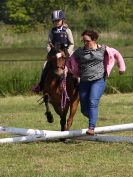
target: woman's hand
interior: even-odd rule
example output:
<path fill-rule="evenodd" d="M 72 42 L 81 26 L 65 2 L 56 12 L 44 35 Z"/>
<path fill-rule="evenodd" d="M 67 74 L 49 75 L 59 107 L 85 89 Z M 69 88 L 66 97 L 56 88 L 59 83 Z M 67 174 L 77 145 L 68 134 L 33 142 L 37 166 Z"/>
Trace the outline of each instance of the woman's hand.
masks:
<path fill-rule="evenodd" d="M 124 74 L 125 71 L 119 71 L 120 76 L 121 75 Z"/>

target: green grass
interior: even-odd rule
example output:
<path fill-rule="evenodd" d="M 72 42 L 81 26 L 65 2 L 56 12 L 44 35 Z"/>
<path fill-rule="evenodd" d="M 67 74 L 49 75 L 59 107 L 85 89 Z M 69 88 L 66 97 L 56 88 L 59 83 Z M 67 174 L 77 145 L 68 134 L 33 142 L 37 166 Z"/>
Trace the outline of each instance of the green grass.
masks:
<path fill-rule="evenodd" d="M 3 25 L 5 26 L 0 26 L 0 48 L 32 48 L 30 47 L 37 48 L 46 48 L 47 43 L 48 33 L 49 29 L 42 26 L 38 27 L 39 28 L 35 30 L 37 31 L 33 31 L 25 33 L 19 33 L 19 34 L 11 32 L 11 27 L 9 26 Z M 99 42 L 102 43 L 116 47 L 131 46 L 133 45 L 133 40 L 132 33 L 127 33 L 129 32 L 122 34 L 124 33 L 113 31 L 101 31 L 100 34 Z M 81 29 L 77 28 L 79 29 L 72 30 L 76 48 L 80 46 L 81 46 L 81 35 L 83 31 L 81 31 Z M 70 27 L 71 29 L 71 24 Z"/>
<path fill-rule="evenodd" d="M 114 143 L 90 142 L 75 140 L 70 140 L 65 143 L 56 141 L 50 142 L 25 143 L 17 144 L 6 144 L 0 145 L 0 177 L 61 177 L 66 177 L 64 176 L 73 177 L 132 177 L 133 171 L 133 149 L 131 144 L 127 143 Z M 42 96 L 18 96 L 16 97 L 12 97 L 0 98 L 0 126 L 8 126 L 30 128 L 41 129 L 56 130 L 60 130 L 59 119 L 57 114 L 52 110 L 54 114 L 55 121 L 53 124 L 49 124 L 44 117 L 43 105 L 39 106 L 37 100 Z M 129 94 L 119 94 L 105 95 L 102 97 L 99 109 L 99 118 L 97 126 L 103 126 L 119 124 L 130 123 L 133 121 L 133 102 L 132 104 L 133 97 L 133 93 Z M 71 129 L 87 128 L 88 120 L 84 118 L 80 112 L 80 107 L 79 107 L 72 126 Z M 133 136 L 133 132 L 129 132 L 113 133 L 120 135 L 126 135 Z M 10 137 L 10 135 L 0 135 L 0 137 Z"/>
<path fill-rule="evenodd" d="M 29 60 L 27 61 L 31 60 L 35 60 L 36 61 L 46 59 L 45 57 L 47 52 L 46 51 L 44 48 L 2 48 L 4 49 L 0 49 L 0 60 Z"/>
<path fill-rule="evenodd" d="M 41 27 L 36 31 L 32 31 L 28 33 L 14 34 L 16 33 L 11 32 L 10 28 L 4 25 L 0 30 L 0 61 L 0 77 L 0 95 L 4 95 L 3 96 L 11 94 L 13 95 L 20 94 L 26 94 L 30 92 L 33 85 L 37 83 L 39 79 L 42 67 L 47 54 L 46 48 L 47 38 L 47 34 L 48 32 L 46 28 L 45 30 Z M 127 69 L 126 73 L 122 76 L 118 77 L 118 70 L 114 69 L 109 80 L 108 81 L 108 85 L 106 89 L 106 93 L 127 92 L 133 92 L 133 69 L 132 71 L 133 65 L 132 59 L 133 53 L 133 47 L 132 38 L 131 34 L 127 34 L 123 35 L 122 33 L 114 32 L 101 32 L 99 42 L 101 44 L 105 44 L 114 47 L 119 50 L 122 55 L 131 58 L 125 58 L 126 65 Z M 74 30 L 73 34 L 75 41 L 75 48 L 76 48 L 82 45 L 81 40 L 81 31 Z M 20 60 L 16 62 L 14 61 L 4 61 L 7 60 Z M 21 60 L 28 60 L 26 61 L 19 61 Z"/>
<path fill-rule="evenodd" d="M 12 94 L 16 95 L 16 94 L 20 93 L 22 94 L 27 92 L 31 92 L 32 85 L 36 83 L 39 79 L 39 78 L 44 61 L 46 59 L 44 49 L 38 48 L 32 49 L 34 48 L 23 49 L 17 48 L 19 49 L 0 49 L 0 60 L 2 60 L 0 67 L 0 93 L 1 95 Z M 20 60 L 18 61 L 12 61 L 10 62 L 10 60 Z M 4 60 L 9 60 L 9 61 L 5 61 L 4 63 Z M 26 61 L 20 61 L 22 60 L 28 60 Z"/>
<path fill-rule="evenodd" d="M 36 31 L 33 31 L 25 33 L 19 33 L 19 34 L 12 32 L 10 26 L 8 26 L 4 25 L 6 26 L 1 26 L 0 31 L 0 48 L 31 48 L 31 47 L 38 48 L 46 46 L 47 37 L 48 31 L 48 29 L 41 28 Z"/>
<path fill-rule="evenodd" d="M 34 84 L 38 82 L 43 65 L 44 61 L 46 58 L 46 53 L 44 49 L 42 48 L 14 48 L 12 49 L 9 48 L 5 49 L 0 49 L 0 60 L 2 60 L 0 63 L 0 95 L 4 96 L 8 94 L 12 94 L 14 95 L 19 94 L 23 94 L 31 92 L 31 89 Z M 118 68 L 114 68 L 111 74 L 111 76 L 108 80 L 108 85 L 106 89 L 106 92 L 112 93 L 119 92 L 132 92 L 133 90 L 133 69 L 132 71 L 133 65 L 132 58 L 125 58 L 126 67 L 127 69 L 125 74 L 121 76 L 119 76 L 118 72 Z M 132 56 L 132 47 L 129 47 L 125 48 L 119 48 L 120 52 L 125 56 Z M 20 60 L 18 61 L 4 61 L 6 60 Z M 127 50 L 128 52 L 130 54 L 127 54 Z M 23 61 L 23 60 L 27 60 L 28 61 Z"/>

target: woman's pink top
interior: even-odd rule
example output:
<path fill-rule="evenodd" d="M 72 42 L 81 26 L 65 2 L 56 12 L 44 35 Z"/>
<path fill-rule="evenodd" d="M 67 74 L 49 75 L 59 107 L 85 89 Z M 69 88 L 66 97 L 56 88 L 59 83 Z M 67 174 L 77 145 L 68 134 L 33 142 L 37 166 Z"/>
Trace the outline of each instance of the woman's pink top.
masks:
<path fill-rule="evenodd" d="M 104 60 L 105 67 L 106 73 L 106 77 L 110 77 L 109 76 L 116 61 L 119 71 L 124 72 L 126 69 L 125 63 L 123 58 L 122 56 L 116 49 L 108 47 L 107 45 L 106 47 L 106 54 Z M 78 59 L 75 58 L 74 54 L 72 54 L 71 57 L 70 56 L 66 63 L 67 66 L 69 71 L 73 74 L 74 74 L 75 77 L 79 77 L 79 66 Z"/>

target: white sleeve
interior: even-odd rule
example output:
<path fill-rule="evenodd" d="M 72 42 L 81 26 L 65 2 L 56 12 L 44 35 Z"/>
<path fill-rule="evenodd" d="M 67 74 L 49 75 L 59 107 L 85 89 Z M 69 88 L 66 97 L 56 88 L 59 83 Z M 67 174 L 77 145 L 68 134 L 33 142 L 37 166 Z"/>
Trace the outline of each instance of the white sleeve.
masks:
<path fill-rule="evenodd" d="M 68 53 L 71 55 L 73 53 L 74 49 L 74 41 L 73 37 L 72 32 L 68 27 L 66 30 L 66 32 L 68 36 L 69 44 L 68 49 Z"/>
<path fill-rule="evenodd" d="M 47 49 L 47 51 L 48 53 L 51 49 L 50 43 L 52 43 L 52 37 L 53 39 L 52 31 L 50 29 L 48 36 Z"/>

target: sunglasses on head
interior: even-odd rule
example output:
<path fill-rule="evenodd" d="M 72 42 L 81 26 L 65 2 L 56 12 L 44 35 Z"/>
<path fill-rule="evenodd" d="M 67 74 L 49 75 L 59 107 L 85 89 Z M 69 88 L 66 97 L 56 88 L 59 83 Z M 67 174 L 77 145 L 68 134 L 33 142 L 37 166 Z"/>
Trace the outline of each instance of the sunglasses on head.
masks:
<path fill-rule="evenodd" d="M 83 43 L 89 43 L 93 40 L 82 40 Z"/>

